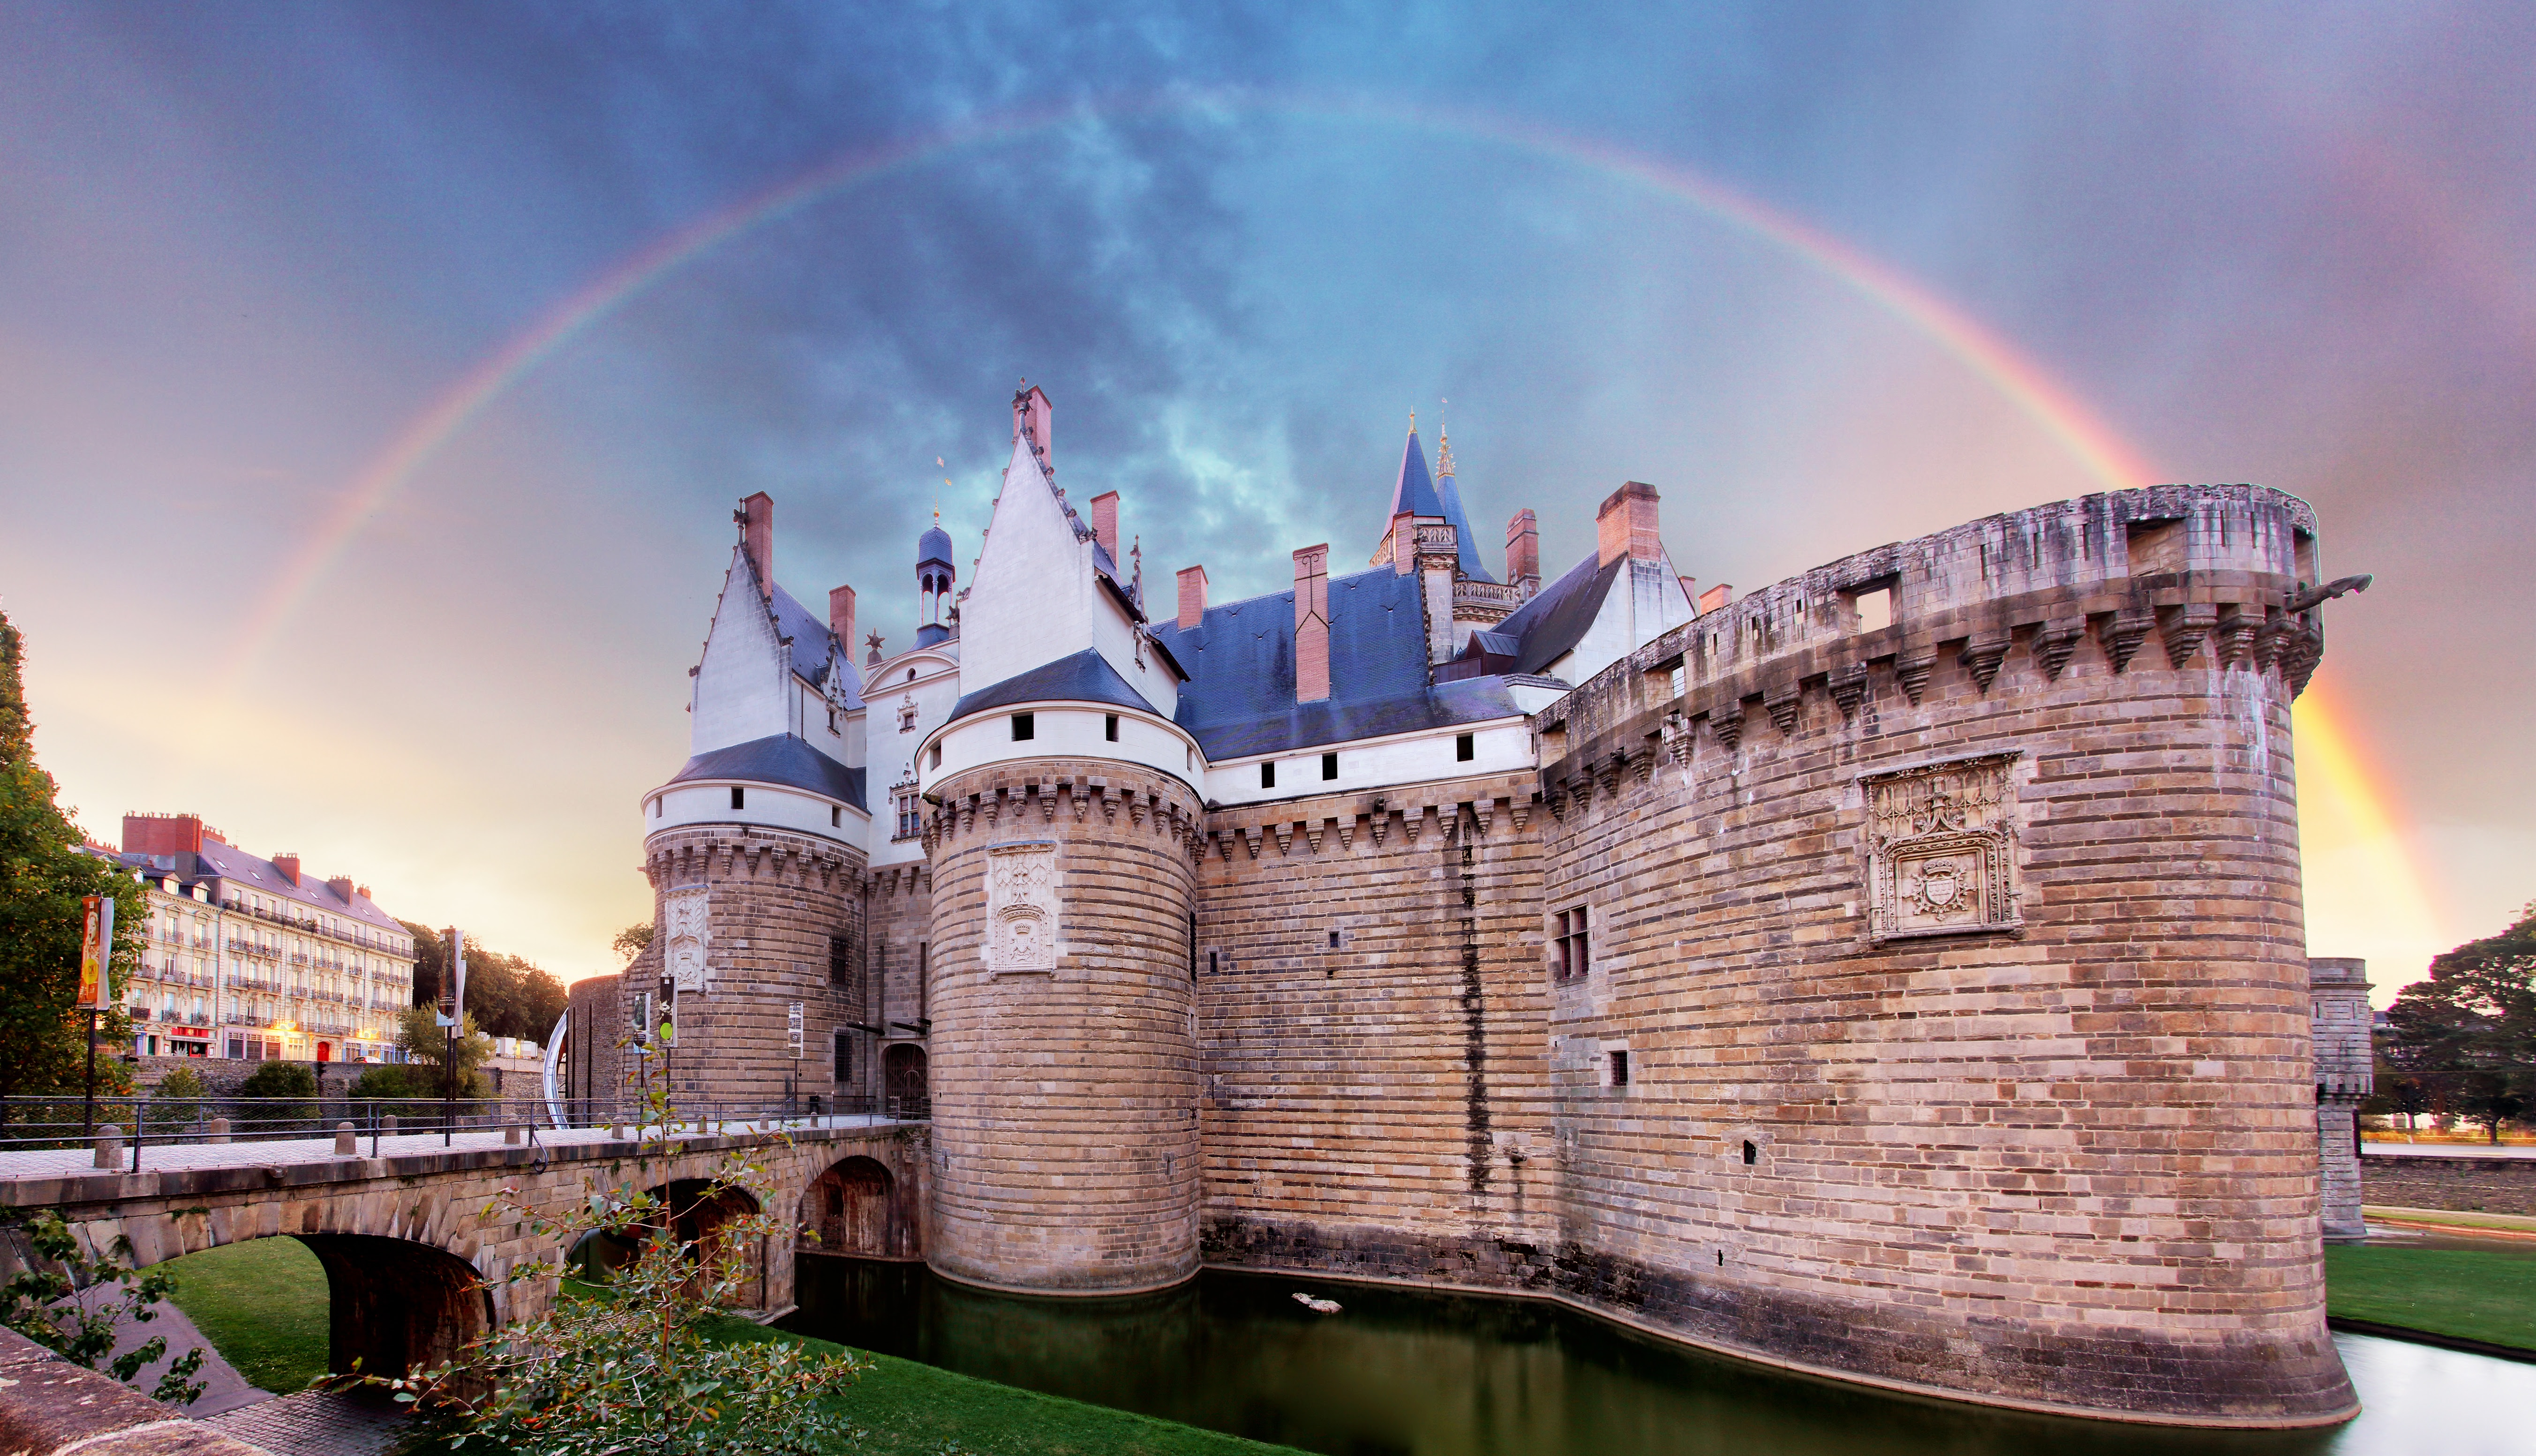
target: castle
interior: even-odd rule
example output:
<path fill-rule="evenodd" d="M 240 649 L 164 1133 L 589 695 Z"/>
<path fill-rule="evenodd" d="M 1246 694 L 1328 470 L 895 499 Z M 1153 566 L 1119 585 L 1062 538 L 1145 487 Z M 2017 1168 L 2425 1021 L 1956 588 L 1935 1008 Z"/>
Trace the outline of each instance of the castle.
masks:
<path fill-rule="evenodd" d="M 1530 510 L 1508 526 L 1501 581 L 1483 564 L 1444 443 L 1432 473 L 1413 427 L 1367 566 L 1297 549 L 1291 591 L 1219 604 L 1195 566 L 1154 606 L 1112 491 L 1076 505 L 1057 481 L 1049 399 L 1033 387 L 1013 399 L 1010 465 L 965 587 L 938 525 L 918 546 L 923 624 L 909 649 L 856 663 L 855 593 L 839 587 L 820 614 L 776 584 L 771 501 L 752 495 L 692 683 L 693 757 L 640 800 L 657 936 L 625 976 L 577 984 L 562 1066 L 572 1095 L 607 1098 L 625 1084 L 658 986 L 673 987 L 680 1097 L 896 1113 L 914 1150 L 897 1180 L 876 1167 L 822 1194 L 826 1248 L 922 1261 L 954 1281 L 1052 1296 L 1153 1291 L 1217 1265 L 1539 1296 L 1737 1357 L 1901 1390 L 2029 1409 L 2186 1424 L 2303 1425 L 2347 1419 L 2356 1399 L 2325 1329 L 2309 981 L 2302 921 L 2289 706 L 2321 658 L 2316 520 L 2303 501 L 2260 486 L 2159 486 L 2060 501 L 1859 553 L 1743 597 L 1695 593 L 1665 553 L 1655 489 L 1624 483 L 1600 506 L 1595 551 L 1545 582 Z"/>

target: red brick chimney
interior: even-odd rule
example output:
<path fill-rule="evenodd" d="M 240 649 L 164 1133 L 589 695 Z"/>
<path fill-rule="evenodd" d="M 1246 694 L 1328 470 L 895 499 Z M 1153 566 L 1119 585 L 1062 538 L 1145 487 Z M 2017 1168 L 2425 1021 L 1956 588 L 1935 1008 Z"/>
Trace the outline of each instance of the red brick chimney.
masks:
<path fill-rule="evenodd" d="M 1113 490 L 1095 497 L 1090 502 L 1094 531 L 1098 541 L 1110 556 L 1113 564 L 1121 564 L 1118 515 L 1119 493 Z"/>
<path fill-rule="evenodd" d="M 1416 534 L 1414 513 L 1402 512 L 1394 517 L 1389 539 L 1393 555 L 1393 564 L 1396 574 L 1407 575 L 1416 569 Z"/>
<path fill-rule="evenodd" d="M 1599 564 L 1606 565 L 1623 556 L 1646 561 L 1661 560 L 1663 552 L 1658 524 L 1659 495 L 1652 486 L 1631 480 L 1613 493 L 1600 507 L 1597 520 Z"/>
<path fill-rule="evenodd" d="M 829 595 L 829 624 L 851 663 L 855 645 L 856 615 L 856 594 L 852 586 L 841 586 L 833 589 Z"/>
<path fill-rule="evenodd" d="M 355 891 L 354 883 L 349 876 L 337 876 L 327 880 L 328 887 L 349 904 L 352 901 Z"/>
<path fill-rule="evenodd" d="M 1208 578 L 1203 564 L 1180 569 L 1176 574 L 1178 594 L 1177 624 L 1182 631 L 1192 629 L 1200 624 L 1208 603 Z"/>
<path fill-rule="evenodd" d="M 277 854 L 272 860 L 277 869 L 295 887 L 300 883 L 300 860 L 298 855 L 294 854 Z"/>
<path fill-rule="evenodd" d="M 1703 614 L 1720 609 L 1731 602 L 1733 590 L 1731 585 L 1721 583 L 1712 587 L 1697 599 L 1698 611 Z"/>
<path fill-rule="evenodd" d="M 775 581 L 772 567 L 773 532 L 772 520 L 773 510 L 771 496 L 762 491 L 753 494 L 741 501 L 741 517 L 745 548 L 757 574 L 761 590 L 771 599 Z"/>
<path fill-rule="evenodd" d="M 1525 508 L 1517 512 L 1507 525 L 1505 566 L 1508 584 L 1523 590 L 1527 597 L 1538 588 L 1540 576 L 1537 519 L 1533 509 Z"/>
<path fill-rule="evenodd" d="M 1293 551 L 1295 574 L 1294 592 L 1297 700 L 1300 703 L 1327 700 L 1331 694 L 1326 542 Z"/>
<path fill-rule="evenodd" d="M 356 886 L 356 895 L 358 899 L 366 901 L 372 898 L 371 887 L 364 885 Z"/>
<path fill-rule="evenodd" d="M 206 837 L 218 843 L 222 838 L 218 830 L 207 828 L 199 816 L 188 814 L 167 815 L 128 814 L 123 817 L 122 853 L 158 855 L 169 855 L 180 853 L 199 853 Z"/>
<path fill-rule="evenodd" d="M 1014 398 L 1014 436 L 1017 441 L 1026 431 L 1038 447 L 1037 453 L 1043 464 L 1052 471 L 1052 404 L 1040 388 L 1025 384 Z"/>

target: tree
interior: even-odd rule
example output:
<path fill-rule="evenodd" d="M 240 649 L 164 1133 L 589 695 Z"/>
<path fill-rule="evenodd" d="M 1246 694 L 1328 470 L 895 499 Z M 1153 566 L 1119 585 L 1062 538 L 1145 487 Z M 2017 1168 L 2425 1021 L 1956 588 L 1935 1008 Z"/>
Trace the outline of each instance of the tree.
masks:
<path fill-rule="evenodd" d="M 2385 1058 L 2400 1074 L 2421 1081 L 2437 1098 L 2485 1127 L 2497 1143 L 2502 1123 L 2524 1113 L 2536 1089 L 2536 902 L 2531 902 L 2514 924 L 2496 935 L 2462 945 L 2433 960 L 2430 978 L 2405 986 L 2389 1009 Z"/>
<path fill-rule="evenodd" d="M 467 948 L 467 1007 L 487 1035 L 543 1042 L 564 1010 L 567 994 L 560 980 L 523 958 L 483 947 L 470 939 Z M 428 1006 L 437 1004 L 449 962 L 447 944 L 437 931 L 413 922 L 402 922 L 414 938 L 417 956 L 414 978 L 415 1005 Z"/>
<path fill-rule="evenodd" d="M 142 1324 L 157 1318 L 153 1306 L 174 1293 L 176 1278 L 163 1267 L 139 1272 L 132 1267 L 133 1248 L 128 1235 L 118 1234 L 103 1257 L 92 1258 L 81 1238 L 70 1230 L 57 1211 L 41 1210 L 11 1223 L 32 1257 L 21 1259 L 25 1267 L 0 1287 L 0 1323 L 87 1368 L 96 1369 L 118 1342 L 116 1327 L 125 1317 Z M 198 1346 L 168 1365 L 152 1393 L 159 1401 L 189 1405 L 203 1393 L 206 1383 L 195 1379 L 205 1356 Z M 161 1334 L 111 1360 L 107 1371 L 118 1380 L 131 1383 L 143 1368 L 166 1357 L 167 1341 Z"/>
<path fill-rule="evenodd" d="M 405 1078 L 409 1096 L 436 1098 L 446 1095 L 452 1046 L 447 1029 L 437 1025 L 436 1012 L 428 1007 L 415 1007 L 402 1014 L 398 1027 L 398 1042 L 412 1059 Z M 460 1098 L 489 1098 L 490 1082 L 477 1069 L 492 1055 L 491 1040 L 479 1033 L 473 1012 L 464 1015 L 455 1048 Z"/>
<path fill-rule="evenodd" d="M 0 612 L 0 1096 L 82 1093 L 87 1083 L 89 1018 L 75 1009 L 85 896 L 110 896 L 118 907 L 109 980 L 118 988 L 140 966 L 146 940 L 146 896 L 138 882 L 113 859 L 82 852 L 83 834 L 56 804 L 57 785 L 35 763 L 22 676 L 23 639 Z M 120 1092 L 129 1087 L 129 1073 L 117 1056 L 96 1059 L 98 1090 Z M 119 1045 L 131 1036 L 128 1021 L 118 1005 L 104 1016 L 98 1037 L 105 1045 Z"/>
<path fill-rule="evenodd" d="M 650 947 L 654 933 L 654 925 L 649 920 L 628 925 L 616 933 L 611 942 L 612 949 L 629 965 Z"/>
<path fill-rule="evenodd" d="M 485 1216 L 508 1218 L 552 1248 L 571 1248 L 594 1236 L 635 1248 L 635 1257 L 612 1273 L 607 1290 L 560 1297 L 547 1314 L 486 1333 L 439 1367 L 347 1379 L 387 1388 L 438 1421 L 450 1446 L 568 1456 L 804 1456 L 833 1451 L 860 1438 L 835 1402 L 872 1366 L 851 1355 L 816 1357 L 790 1343 L 718 1341 L 713 1328 L 752 1280 L 751 1253 L 760 1239 L 792 1237 L 787 1222 L 771 1214 L 734 1214 L 689 1240 L 678 1236 L 676 1211 L 643 1187 L 657 1177 L 666 1182 L 671 1131 L 680 1124 L 665 1086 L 647 1087 L 647 1135 L 635 1161 L 636 1180 L 591 1194 L 569 1214 L 551 1218 L 509 1189 Z M 734 1150 L 692 1201 L 724 1205 L 725 1194 L 746 1191 L 764 1208 L 771 1198 L 769 1169 Z M 503 1277 L 512 1283 L 556 1279 L 561 1263 L 548 1259 L 518 1264 Z"/>

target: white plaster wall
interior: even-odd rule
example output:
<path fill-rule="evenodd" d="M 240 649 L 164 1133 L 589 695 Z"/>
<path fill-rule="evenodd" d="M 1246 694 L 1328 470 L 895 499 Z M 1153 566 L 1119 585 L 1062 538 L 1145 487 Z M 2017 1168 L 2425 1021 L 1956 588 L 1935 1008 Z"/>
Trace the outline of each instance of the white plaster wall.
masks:
<path fill-rule="evenodd" d="M 873 816 L 868 861 L 876 868 L 922 859 L 922 839 L 893 840 L 897 817 L 891 788 L 911 775 L 926 737 L 946 721 L 960 694 L 958 640 L 932 648 L 913 650 L 866 669 L 864 691 L 872 767 L 866 784 Z M 912 698 L 918 710 L 915 727 L 904 731 L 899 728 L 901 706 Z"/>
<path fill-rule="evenodd" d="M 747 825 L 794 831 L 867 850 L 874 816 L 842 801 L 789 788 L 780 788 L 738 780 L 714 780 L 683 784 L 649 794 L 642 803 L 643 824 L 647 837 L 662 830 L 708 823 Z M 729 800 L 732 786 L 744 789 L 745 807 L 733 811 Z"/>
<path fill-rule="evenodd" d="M 1579 684 L 1669 629 L 1692 618 L 1696 612 L 1666 552 L 1653 562 L 1630 560 L 1606 596 L 1596 618 L 1569 653 L 1544 667 L 1546 673 Z"/>
<path fill-rule="evenodd" d="M 1511 718 L 1434 730 L 1311 748 L 1293 754 L 1253 756 L 1208 765 L 1203 790 L 1206 799 L 1229 806 L 1301 797 L 1321 793 L 1385 789 L 1487 773 L 1535 768 L 1538 764 L 1528 720 Z M 1466 762 L 1455 759 L 1455 739 L 1462 731 L 1474 734 L 1474 759 Z M 1330 781 L 1320 778 L 1322 753 L 1335 750 L 1339 755 L 1339 778 Z M 1277 764 L 1277 787 L 1261 788 L 1258 765 L 1272 758 Z"/>
<path fill-rule="evenodd" d="M 1017 441 L 970 588 L 962 601 L 961 691 L 973 692 L 1093 647 L 1166 718 L 1176 710 L 1176 683 L 1151 653 L 1141 668 L 1135 661 L 1133 624 L 1096 581 L 1091 538 L 1079 538 L 1025 442 Z"/>
<path fill-rule="evenodd" d="M 735 552 L 692 684 L 691 755 L 787 731 L 793 718 L 791 687 L 794 679 L 768 610 L 753 589 L 748 571 Z"/>
<path fill-rule="evenodd" d="M 978 715 L 932 736 L 926 744 L 919 785 L 928 793 L 939 781 L 969 769 L 1005 761 L 1051 757 L 1110 759 L 1143 765 L 1198 787 L 1206 765 L 1192 738 L 1169 721 L 1124 709 L 1096 705 L 1070 706 L 1030 705 Z M 1034 738 L 1018 742 L 1011 737 L 1011 716 L 1024 710 L 1034 715 Z M 1120 738 L 1115 743 L 1106 740 L 1106 715 L 1115 712 L 1120 720 Z M 932 748 L 941 749 L 939 765 L 933 762 Z"/>

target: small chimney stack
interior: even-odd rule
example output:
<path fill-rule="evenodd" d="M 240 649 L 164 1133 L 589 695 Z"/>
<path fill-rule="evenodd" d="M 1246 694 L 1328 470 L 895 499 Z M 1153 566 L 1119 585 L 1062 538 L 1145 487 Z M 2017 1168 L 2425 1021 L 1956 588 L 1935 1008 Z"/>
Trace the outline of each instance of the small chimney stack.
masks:
<path fill-rule="evenodd" d="M 1662 560 L 1663 551 L 1658 525 L 1659 496 L 1652 486 L 1630 480 L 1605 500 L 1598 511 L 1598 564 L 1607 565 L 1624 556 L 1637 560 L 1652 562 Z"/>
<path fill-rule="evenodd" d="M 1538 591 L 1540 578 L 1538 531 L 1536 513 L 1530 508 L 1524 508 L 1511 517 L 1506 530 L 1506 568 L 1508 584 L 1518 589 L 1527 599 Z"/>
<path fill-rule="evenodd" d="M 756 573 L 761 592 L 771 600 L 775 584 L 772 566 L 773 533 L 772 521 L 773 509 L 771 496 L 760 490 L 741 501 L 740 516 L 745 549 Z"/>
<path fill-rule="evenodd" d="M 1295 573 L 1294 597 L 1296 659 L 1296 695 L 1299 703 L 1325 701 L 1331 696 L 1328 604 L 1327 542 L 1296 550 L 1293 554 Z"/>
<path fill-rule="evenodd" d="M 1417 553 L 1416 544 L 1416 518 L 1413 512 L 1402 512 L 1394 517 L 1389 539 L 1392 550 L 1392 562 L 1396 574 L 1406 575 L 1416 570 Z"/>
<path fill-rule="evenodd" d="M 271 861 L 286 880 L 295 887 L 300 884 L 300 857 L 294 854 L 277 854 Z"/>
<path fill-rule="evenodd" d="M 1115 566 L 1122 566 L 1123 560 L 1120 554 L 1118 510 L 1119 506 L 1119 492 L 1112 490 L 1095 497 L 1090 501 L 1095 538 Z"/>
<path fill-rule="evenodd" d="M 349 905 L 353 899 L 355 891 L 354 882 L 348 876 L 331 877 L 326 883 L 331 890 Z"/>
<path fill-rule="evenodd" d="M 1203 564 L 1181 569 L 1177 572 L 1177 627 L 1184 631 L 1198 627 L 1208 606 L 1208 578 Z"/>
<path fill-rule="evenodd" d="M 198 815 L 126 814 L 123 818 L 121 853 L 156 855 L 171 855 L 184 853 L 200 854 L 205 839 L 220 841 L 219 831 L 207 827 Z"/>
<path fill-rule="evenodd" d="M 1042 389 L 1025 382 L 1014 398 L 1014 436 L 1017 441 L 1027 433 L 1036 446 L 1036 453 L 1044 467 L 1052 472 L 1052 405 Z"/>
<path fill-rule="evenodd" d="M 856 592 L 851 586 L 839 586 L 829 593 L 829 625 L 850 663 L 855 645 L 856 613 Z"/>
<path fill-rule="evenodd" d="M 1733 589 L 1730 585 L 1722 583 L 1712 587 L 1697 599 L 1698 611 L 1703 614 L 1721 609 L 1731 601 Z"/>

